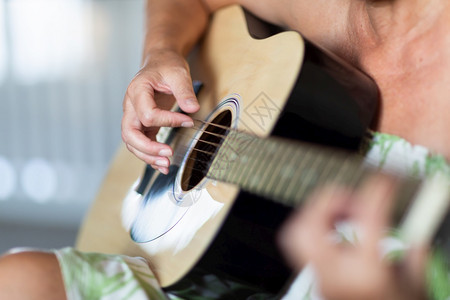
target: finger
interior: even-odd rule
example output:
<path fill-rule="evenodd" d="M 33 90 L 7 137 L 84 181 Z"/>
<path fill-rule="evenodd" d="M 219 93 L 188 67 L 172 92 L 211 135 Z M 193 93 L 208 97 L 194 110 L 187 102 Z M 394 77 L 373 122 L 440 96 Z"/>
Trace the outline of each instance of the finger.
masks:
<path fill-rule="evenodd" d="M 307 238 L 313 241 L 313 243 L 306 247 L 310 247 L 310 259 L 319 269 L 325 263 L 323 257 L 328 257 L 330 261 L 334 257 L 339 254 L 339 247 L 334 247 L 337 243 L 335 230 L 337 222 L 347 218 L 349 205 L 347 204 L 351 201 L 352 195 L 352 190 L 339 186 L 331 185 L 326 187 L 318 193 L 318 195 L 312 198 L 312 201 L 316 202 L 311 208 L 316 212 L 310 213 L 308 218 L 310 218 Z M 313 246 L 313 244 L 317 245 L 317 248 Z"/>
<path fill-rule="evenodd" d="M 278 244 L 283 252 L 286 260 L 290 266 L 297 270 L 302 269 L 304 263 L 306 263 L 309 257 L 306 253 L 306 249 L 303 248 L 302 245 L 305 233 L 301 231 L 303 226 L 305 226 L 304 222 L 302 218 L 302 214 L 297 211 L 286 221 L 278 235 Z"/>
<path fill-rule="evenodd" d="M 153 134 L 147 135 L 142 132 L 142 127 L 139 121 L 133 112 L 125 111 L 123 116 L 122 123 L 122 138 L 125 143 L 130 145 L 134 148 L 143 153 L 147 155 L 154 156 L 162 156 L 169 157 L 173 155 L 172 149 L 167 144 L 160 143 L 155 140 L 156 129 Z"/>
<path fill-rule="evenodd" d="M 148 156 L 159 156 L 167 158 L 173 156 L 173 151 L 170 146 L 165 144 L 150 140 L 147 136 L 140 131 L 135 129 L 129 130 L 124 129 L 122 132 L 124 136 L 123 139 L 125 143 L 129 145 Z"/>
<path fill-rule="evenodd" d="M 280 242 L 293 266 L 299 268 L 304 263 L 308 261 L 319 262 L 323 260 L 324 256 L 334 255 L 331 243 L 330 233 L 333 228 L 336 219 L 342 215 L 342 209 L 349 196 L 349 192 L 345 189 L 343 189 L 332 186 L 313 193 L 309 198 L 307 203 L 300 211 L 293 215 L 287 223 L 280 238 Z"/>
<path fill-rule="evenodd" d="M 366 249 L 366 253 L 375 258 L 379 258 L 380 254 L 378 245 L 380 240 L 385 236 L 389 223 L 390 213 L 392 206 L 392 200 L 396 184 L 394 178 L 387 175 L 378 174 L 365 181 L 362 187 L 357 190 L 355 197 L 357 202 L 356 203 L 355 218 L 361 233 L 360 239 L 361 241 L 360 245 Z"/>
<path fill-rule="evenodd" d="M 415 295 L 422 296 L 422 298 L 418 297 L 416 298 L 421 299 L 426 299 L 426 267 L 428 259 L 428 247 L 420 245 L 415 245 L 409 249 L 406 259 L 403 265 L 404 267 L 405 279 L 404 283 L 405 287 L 414 287 L 414 291 L 412 291 Z"/>
<path fill-rule="evenodd" d="M 347 218 L 349 206 L 348 204 L 351 200 L 352 194 L 350 190 L 340 186 L 333 185 L 329 185 L 313 193 L 308 201 L 308 204 L 304 213 L 306 215 L 305 220 L 311 225 L 313 234 L 326 234 L 333 230 L 334 230 L 336 222 Z"/>
<path fill-rule="evenodd" d="M 167 174 L 168 172 L 168 167 L 170 163 L 170 162 L 167 157 L 154 156 L 148 155 L 138 150 L 132 146 L 128 144 L 126 144 L 128 150 L 131 152 L 137 157 L 148 164 L 149 165 L 151 165 L 154 169 L 158 170 L 162 173 Z"/>
<path fill-rule="evenodd" d="M 192 127 L 193 125 L 192 119 L 187 115 L 159 108 L 156 104 L 154 91 L 151 86 L 140 85 L 134 89 L 133 93 L 130 97 L 130 101 L 133 105 L 133 107 L 141 123 L 146 127 Z M 164 103 L 165 108 L 173 105 L 173 103 Z M 163 99 L 170 99 L 168 96 Z"/>
<path fill-rule="evenodd" d="M 192 80 L 190 75 L 188 71 L 184 72 L 178 72 L 176 76 L 172 76 L 165 79 L 170 88 L 178 104 L 182 110 L 188 113 L 193 113 L 197 111 L 200 107 L 193 89 Z"/>

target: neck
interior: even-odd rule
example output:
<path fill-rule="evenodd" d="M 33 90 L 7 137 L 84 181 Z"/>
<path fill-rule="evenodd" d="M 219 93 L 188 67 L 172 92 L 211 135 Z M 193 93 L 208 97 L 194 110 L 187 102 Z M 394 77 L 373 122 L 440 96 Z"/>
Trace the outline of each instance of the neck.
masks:
<path fill-rule="evenodd" d="M 359 49 L 357 59 L 361 67 L 377 80 L 386 80 L 392 83 L 410 78 L 413 73 L 419 75 L 428 73 L 428 70 L 437 71 L 442 63 L 447 61 L 450 38 L 448 34 L 448 27 L 450 23 L 447 12 L 450 7 L 447 0 L 443 1 L 437 0 L 402 0 L 390 1 L 386 0 L 378 1 L 365 1 L 360 9 L 364 11 L 360 14 L 360 19 L 353 28 L 360 26 L 359 32 L 356 33 L 357 39 L 356 45 Z M 402 84 L 394 87 L 397 88 L 407 85 Z"/>
<path fill-rule="evenodd" d="M 385 0 L 366 1 L 363 6 L 366 12 L 366 22 L 369 27 L 374 39 L 380 43 L 401 38 L 403 42 L 415 39 L 429 32 L 440 18 L 442 14 L 445 10 L 445 6 L 448 6 L 447 1 L 433 0 L 397 0 L 393 1 Z"/>
<path fill-rule="evenodd" d="M 450 37 L 448 30 L 450 23 L 450 3 L 446 0 L 394 0 L 390 1 L 356 1 L 352 13 L 355 17 L 351 21 L 351 42 L 354 46 L 354 61 L 363 70 L 375 79 L 380 89 L 381 95 L 381 106 L 377 130 L 401 136 L 413 143 L 423 145 L 435 152 L 443 154 L 450 160 L 450 138 L 447 133 L 450 127 L 450 121 L 444 112 L 448 112 L 450 108 L 448 80 L 450 65 Z M 436 136 L 442 137 L 437 140 Z"/>

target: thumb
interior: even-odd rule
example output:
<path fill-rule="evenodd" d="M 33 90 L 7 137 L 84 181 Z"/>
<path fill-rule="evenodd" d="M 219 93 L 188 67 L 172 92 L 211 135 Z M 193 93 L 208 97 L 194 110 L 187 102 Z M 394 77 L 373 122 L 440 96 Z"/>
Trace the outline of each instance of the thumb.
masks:
<path fill-rule="evenodd" d="M 187 71 L 185 74 L 179 74 L 171 78 L 167 83 L 168 83 L 173 94 L 179 106 L 184 112 L 191 113 L 198 111 L 200 107 L 197 99 L 193 89 L 192 81 L 191 77 Z"/>

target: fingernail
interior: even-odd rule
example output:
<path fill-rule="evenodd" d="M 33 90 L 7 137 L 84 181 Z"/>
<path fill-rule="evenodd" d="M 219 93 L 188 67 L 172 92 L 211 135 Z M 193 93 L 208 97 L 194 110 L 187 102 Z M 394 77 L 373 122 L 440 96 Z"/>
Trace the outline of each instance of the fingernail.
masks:
<path fill-rule="evenodd" d="M 195 124 L 191 121 L 187 122 L 184 122 L 180 125 L 183 127 L 193 127 L 194 125 Z"/>
<path fill-rule="evenodd" d="M 172 151 L 169 149 L 163 149 L 159 151 L 159 156 L 161 156 L 168 157 L 172 155 Z"/>
<path fill-rule="evenodd" d="M 168 160 L 160 159 L 155 162 L 155 163 L 157 166 L 164 167 L 168 167 L 169 165 L 167 161 Z"/>
<path fill-rule="evenodd" d="M 167 175 L 168 172 L 167 171 L 165 168 L 158 168 L 158 171 L 166 175 Z"/>
<path fill-rule="evenodd" d="M 197 106 L 198 104 L 196 100 L 192 99 L 187 99 L 186 101 L 185 99 L 185 104 L 191 106 Z"/>

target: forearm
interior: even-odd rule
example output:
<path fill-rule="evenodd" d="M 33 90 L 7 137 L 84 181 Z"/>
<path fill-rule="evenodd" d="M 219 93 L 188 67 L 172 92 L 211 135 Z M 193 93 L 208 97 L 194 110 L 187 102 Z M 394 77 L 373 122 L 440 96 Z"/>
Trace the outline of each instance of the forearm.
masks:
<path fill-rule="evenodd" d="M 169 50 L 174 51 L 185 56 L 201 36 L 207 26 L 209 15 L 209 9 L 199 0 L 185 1 L 187 0 L 148 0 L 146 11 L 147 16 L 146 31 L 143 58 L 144 63 L 150 53 L 155 50 Z"/>

